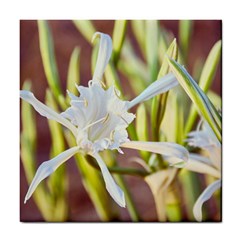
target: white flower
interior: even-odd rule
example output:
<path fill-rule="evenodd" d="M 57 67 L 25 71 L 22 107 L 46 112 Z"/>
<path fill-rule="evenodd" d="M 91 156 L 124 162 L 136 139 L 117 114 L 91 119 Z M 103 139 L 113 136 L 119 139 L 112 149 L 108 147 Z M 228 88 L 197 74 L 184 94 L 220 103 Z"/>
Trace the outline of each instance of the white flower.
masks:
<path fill-rule="evenodd" d="M 202 221 L 202 206 L 204 202 L 208 200 L 212 196 L 215 191 L 221 187 L 221 144 L 218 140 L 214 134 L 212 130 L 206 122 L 200 122 L 197 131 L 190 132 L 187 141 L 190 146 L 198 147 L 205 151 L 208 157 L 204 157 L 198 154 L 189 154 L 189 160 L 184 167 L 189 170 L 214 176 L 217 180 L 208 186 L 199 197 L 194 205 L 193 212 L 194 216 L 197 221 Z M 201 126 L 201 131 L 200 129 Z"/>
<path fill-rule="evenodd" d="M 175 159 L 173 164 L 187 161 L 188 153 L 186 149 L 174 143 L 146 142 L 141 142 L 129 141 L 126 129 L 130 123 L 134 120 L 135 115 L 127 112 L 129 109 L 139 103 L 167 91 L 178 84 L 176 78 L 170 74 L 156 81 L 152 84 L 137 97 L 131 101 L 124 101 L 119 98 L 119 92 L 113 86 L 108 89 L 103 89 L 101 80 L 105 69 L 111 56 L 112 48 L 112 43 L 111 39 L 108 35 L 97 32 L 93 37 L 94 40 L 98 35 L 100 38 L 100 46 L 95 71 L 93 75 L 93 79 L 89 81 L 89 87 L 77 86 L 80 95 L 76 96 L 69 92 L 68 93 L 71 99 L 71 106 L 64 112 L 60 114 L 54 111 L 36 99 L 32 93 L 28 91 L 22 90 L 19 97 L 31 104 L 39 114 L 50 119 L 57 121 L 70 130 L 76 139 L 76 146 L 67 150 L 50 160 L 42 163 L 38 169 L 25 197 L 25 202 L 29 199 L 40 182 L 56 170 L 59 166 L 78 152 L 90 155 L 95 158 L 100 168 L 108 191 L 112 197 L 121 207 L 125 207 L 125 200 L 123 191 L 117 185 L 110 174 L 104 162 L 100 157 L 99 152 L 105 149 L 117 150 L 121 153 L 123 153 L 120 147 L 130 148 L 142 150 L 147 150 L 152 152 L 166 155 Z"/>

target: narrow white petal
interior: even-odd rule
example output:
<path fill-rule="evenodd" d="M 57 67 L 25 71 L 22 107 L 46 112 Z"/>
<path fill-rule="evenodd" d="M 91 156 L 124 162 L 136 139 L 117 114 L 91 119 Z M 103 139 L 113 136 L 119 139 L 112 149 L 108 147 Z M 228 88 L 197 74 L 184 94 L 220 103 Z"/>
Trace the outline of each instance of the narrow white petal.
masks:
<path fill-rule="evenodd" d="M 220 170 L 221 168 L 221 144 L 219 144 L 218 140 L 214 139 L 215 135 L 213 136 L 211 129 L 206 128 L 206 130 L 202 131 L 204 130 L 190 132 L 188 135 L 189 138 L 185 141 L 188 142 L 189 146 L 192 146 L 201 148 L 207 151 L 209 155 L 209 157 L 213 165 Z"/>
<path fill-rule="evenodd" d="M 221 158 L 222 160 L 221 153 L 221 149 L 220 147 L 212 146 L 213 147 L 209 147 L 207 150 L 209 154 L 209 158 L 210 158 L 213 165 L 220 170 L 221 170 L 221 161 L 222 163 Z"/>
<path fill-rule="evenodd" d="M 100 43 L 97 60 L 95 69 L 92 80 L 94 83 L 98 83 L 102 80 L 103 74 L 111 56 L 112 50 L 112 41 L 109 35 L 98 32 L 96 32 L 93 37 L 92 39 L 92 43 L 96 38 L 96 37 L 100 37 Z"/>
<path fill-rule="evenodd" d="M 172 88 L 178 85 L 178 82 L 174 75 L 171 73 L 168 74 L 158 80 L 155 81 L 149 86 L 138 96 L 131 101 L 129 103 L 128 110 L 137 104 L 138 104 L 162 93 L 166 92 Z"/>
<path fill-rule="evenodd" d="M 181 167 L 185 166 L 186 162 L 188 161 L 188 157 L 189 153 L 188 153 L 187 149 L 180 145 L 174 143 L 166 142 L 150 142 L 134 141 L 130 141 L 121 145 L 121 147 L 129 148 L 139 150 L 147 151 L 160 154 L 167 156 L 167 161 L 173 166 L 177 167 Z"/>
<path fill-rule="evenodd" d="M 124 207 L 125 207 L 126 203 L 125 202 L 124 192 L 121 189 L 115 182 L 108 169 L 104 162 L 98 153 L 90 154 L 90 155 L 95 158 L 101 170 L 106 186 L 107 191 L 108 191 L 111 196 L 119 206 Z"/>
<path fill-rule="evenodd" d="M 75 137 L 77 131 L 76 127 L 70 122 L 58 113 L 54 111 L 50 108 L 36 99 L 33 93 L 29 91 L 25 90 L 21 90 L 20 93 L 20 97 L 27 102 L 32 105 L 39 114 L 49 119 L 54 120 L 58 122 L 69 129 L 70 130 L 71 130 Z"/>
<path fill-rule="evenodd" d="M 190 154 L 189 157 L 189 159 L 185 166 L 185 168 L 191 171 L 197 172 L 199 173 L 208 174 L 213 176 L 217 178 L 219 178 L 221 177 L 221 173 L 218 169 L 214 168 L 211 164 L 211 162 L 207 163 L 205 159 L 201 156 L 197 154 Z"/>
<path fill-rule="evenodd" d="M 208 165 L 211 165 L 212 164 L 210 159 L 206 157 L 196 153 L 190 153 L 189 157 L 197 161 L 199 161 L 204 163 Z"/>
<path fill-rule="evenodd" d="M 29 199 L 41 181 L 47 177 L 52 173 L 63 163 L 79 151 L 79 147 L 73 147 L 63 152 L 57 156 L 50 160 L 43 162 L 39 167 L 33 179 L 31 184 L 25 197 L 24 204 Z"/>
<path fill-rule="evenodd" d="M 193 208 L 193 213 L 196 220 L 200 222 L 201 220 L 202 222 L 202 207 L 203 203 L 210 199 L 214 192 L 221 187 L 221 180 L 217 180 L 208 186 L 199 197 L 196 202 Z"/>

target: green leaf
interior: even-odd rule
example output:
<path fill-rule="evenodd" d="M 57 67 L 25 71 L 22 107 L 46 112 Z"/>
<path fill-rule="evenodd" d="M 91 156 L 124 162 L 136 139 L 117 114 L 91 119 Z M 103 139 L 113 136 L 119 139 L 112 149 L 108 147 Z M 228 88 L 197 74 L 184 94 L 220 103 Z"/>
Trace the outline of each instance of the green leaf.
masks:
<path fill-rule="evenodd" d="M 21 138 L 21 158 L 25 175 L 29 186 L 35 174 L 37 161 L 36 156 L 37 131 L 36 128 L 36 118 L 35 113 L 32 107 L 28 102 L 22 101 L 21 104 L 22 127 Z M 43 217 L 47 221 L 53 221 L 55 220 L 52 214 L 52 207 L 50 203 L 48 194 L 45 190 L 44 185 L 40 184 L 34 193 L 33 198 L 37 206 Z M 26 80 L 22 89 L 31 91 L 31 82 Z"/>
<path fill-rule="evenodd" d="M 184 103 L 180 100 L 182 100 L 180 93 L 179 95 L 179 90 L 180 86 L 179 86 L 170 91 L 168 95 L 168 100 L 166 106 L 167 111 L 165 111 L 164 117 L 161 123 L 161 135 L 164 135 L 167 139 L 164 141 L 175 142 L 181 145 L 183 143 L 184 137 L 183 132 L 184 134 Z M 161 139 L 160 137 L 159 135 L 159 139 Z"/>
<path fill-rule="evenodd" d="M 205 92 L 207 92 L 211 85 L 215 75 L 219 62 L 221 54 L 221 41 L 218 41 L 213 47 L 210 52 L 204 65 L 200 78 L 199 83 L 199 87 Z M 195 121 L 197 117 L 197 111 L 194 105 L 192 105 L 190 110 L 188 118 L 185 129 L 185 134 L 187 134 L 192 128 Z"/>
<path fill-rule="evenodd" d="M 192 21 L 190 20 L 180 20 L 179 23 L 179 42 L 181 51 L 183 56 L 184 62 L 186 62 L 188 54 L 190 42 L 192 31 Z"/>
<path fill-rule="evenodd" d="M 194 204 L 201 193 L 202 191 L 201 186 L 201 182 L 200 182 L 197 174 L 193 172 L 189 171 L 185 169 L 182 169 L 179 174 L 178 177 L 179 183 L 181 187 L 182 191 L 183 202 L 188 203 L 187 205 L 186 203 L 186 209 L 187 219 L 190 221 L 195 221 L 195 219 L 193 215 L 193 208 Z"/>
<path fill-rule="evenodd" d="M 136 114 L 136 130 L 137 136 L 140 141 L 148 141 L 148 127 L 147 112 L 145 107 L 143 103 L 138 106 Z M 150 154 L 149 153 L 149 152 L 144 151 L 140 151 L 141 156 L 146 160 L 148 160 Z"/>
<path fill-rule="evenodd" d="M 199 80 L 201 75 L 202 70 L 204 65 L 204 59 L 202 57 L 198 57 L 194 62 L 193 64 L 192 71 L 192 77 L 195 79 Z"/>
<path fill-rule="evenodd" d="M 213 47 L 210 52 L 204 65 L 200 78 L 199 83 L 199 87 L 205 92 L 208 90 L 211 85 L 215 75 L 220 58 L 221 54 L 221 48 L 222 44 L 220 39 Z"/>
<path fill-rule="evenodd" d="M 198 85 L 192 78 L 188 72 L 186 71 L 184 67 L 183 67 L 173 59 L 168 59 L 170 67 L 173 72 L 181 85 L 187 94 L 193 102 L 199 112 L 208 123 L 212 129 L 219 141 L 221 142 L 221 117 L 211 102 L 205 94 Z"/>
<path fill-rule="evenodd" d="M 73 24 L 74 23 L 76 27 L 79 31 L 85 38 L 90 44 L 92 44 L 91 41 L 93 36 L 96 31 L 94 26 L 90 20 L 73 20 Z"/>
<path fill-rule="evenodd" d="M 67 220 L 67 211 L 68 211 L 66 195 L 67 193 L 67 184 L 66 167 L 64 163 L 49 177 L 47 181 L 51 194 L 53 204 L 57 207 L 53 211 L 54 216 L 63 221 Z M 65 145 L 63 132 L 62 127 L 57 121 L 48 120 L 51 136 L 51 144 L 52 142 L 51 148 L 50 159 L 56 156 L 65 150 Z M 46 103 L 52 110 L 58 111 L 57 103 L 56 103 L 50 90 L 48 89 L 46 93 Z"/>
<path fill-rule="evenodd" d="M 30 104 L 24 101 L 22 101 L 21 109 L 22 121 L 22 131 L 21 136 L 24 140 L 23 142 L 21 141 L 22 145 L 22 149 L 21 153 L 23 157 L 24 158 L 22 158 L 25 170 L 26 175 L 28 182 L 30 182 L 34 176 L 35 172 L 35 161 L 34 163 L 36 148 L 37 133 L 36 128 L 36 117 L 33 109 Z M 23 87 L 24 90 L 31 90 L 31 82 L 29 81 L 25 81 Z M 25 145 L 24 143 L 26 143 L 26 147 Z"/>
<path fill-rule="evenodd" d="M 158 71 L 158 44 L 159 36 L 158 38 L 159 32 L 158 33 L 159 30 L 158 21 L 156 20 L 150 20 L 146 21 L 146 54 L 148 66 L 150 80 L 151 82 L 156 80 Z"/>
<path fill-rule="evenodd" d="M 207 92 L 207 95 L 213 104 L 215 106 L 216 106 L 217 109 L 221 110 L 222 108 L 222 100 L 220 96 L 214 92 L 210 90 Z"/>
<path fill-rule="evenodd" d="M 171 110 L 173 113 L 172 117 L 173 125 L 171 129 L 172 129 L 171 131 L 173 132 L 174 136 L 172 140 L 174 142 L 179 143 L 177 144 L 182 144 L 184 140 L 184 114 L 182 102 L 180 100 L 178 94 L 174 92 L 171 97 L 172 102 L 172 106 Z"/>
<path fill-rule="evenodd" d="M 109 87 L 113 85 L 122 93 L 122 88 L 121 86 L 119 77 L 117 71 L 112 62 L 109 62 L 109 63 L 106 68 L 105 73 L 106 85 Z"/>
<path fill-rule="evenodd" d="M 132 20 L 131 22 L 131 26 L 134 34 L 139 46 L 142 53 L 145 58 L 146 56 L 146 47 L 145 40 L 146 42 L 145 36 L 146 32 L 145 34 L 145 21 L 143 20 Z"/>
<path fill-rule="evenodd" d="M 177 60 L 178 54 L 178 48 L 177 44 L 176 39 L 174 39 L 168 48 L 165 54 L 160 70 L 158 74 L 157 79 L 160 79 L 161 78 L 169 72 L 169 70 L 168 57 L 173 58 L 171 59 Z"/>
<path fill-rule="evenodd" d="M 138 106 L 136 114 L 136 128 L 138 139 L 140 139 L 142 141 L 147 141 L 148 139 L 147 119 L 147 113 L 144 105 L 143 103 Z"/>
<path fill-rule="evenodd" d="M 113 51 L 112 58 L 114 65 L 116 65 L 118 61 L 121 51 L 125 37 L 126 31 L 127 21 L 125 20 L 115 20 L 115 24 L 114 25 L 112 41 L 113 43 Z"/>
<path fill-rule="evenodd" d="M 147 85 L 147 82 L 149 82 L 147 70 L 145 63 L 137 56 L 132 47 L 129 40 L 127 39 L 126 38 L 122 51 L 122 57 L 123 58 L 119 59 L 118 66 L 119 71 L 130 81 L 128 81 L 132 88 L 133 92 L 137 95 L 145 89 Z"/>
<path fill-rule="evenodd" d="M 169 93 L 165 93 L 158 96 L 156 96 L 152 101 L 151 112 L 152 128 L 154 140 L 158 141 L 159 139 L 159 131 L 162 120 L 164 116 L 166 105 L 168 94 Z M 165 75 L 169 72 L 169 67 L 167 59 L 169 55 L 172 59 L 177 59 L 178 54 L 178 50 L 177 46 L 176 39 L 174 39 L 165 53 L 165 56 L 158 74 L 157 79 L 159 79 Z"/>
<path fill-rule="evenodd" d="M 160 27 L 159 41 L 159 45 L 158 58 L 160 63 L 163 62 L 163 61 L 165 57 L 166 51 L 168 50 L 169 44 L 170 42 L 168 41 L 169 37 L 168 35 L 169 33 L 162 27 Z"/>
<path fill-rule="evenodd" d="M 64 102 L 62 97 L 63 97 L 62 91 L 60 86 L 60 82 L 57 65 L 54 52 L 54 46 L 52 37 L 50 29 L 46 20 L 39 20 L 38 23 L 39 34 L 40 50 L 43 63 L 43 65 L 46 77 L 51 90 L 53 92 L 54 96 L 59 102 L 64 109 L 66 106 Z"/>
<path fill-rule="evenodd" d="M 75 47 L 71 55 L 71 56 L 68 69 L 67 82 L 67 88 L 71 93 L 76 94 L 78 93 L 77 89 L 75 85 L 75 84 L 80 85 L 80 49 L 79 47 Z"/>
<path fill-rule="evenodd" d="M 52 120 L 48 120 L 48 122 L 50 130 L 52 142 L 52 156 L 50 157 L 53 157 L 64 151 L 65 149 L 64 139 L 62 127 L 58 122 Z M 57 103 L 56 103 L 50 90 L 48 89 L 46 92 L 46 105 L 57 112 L 59 111 L 58 108 Z"/>

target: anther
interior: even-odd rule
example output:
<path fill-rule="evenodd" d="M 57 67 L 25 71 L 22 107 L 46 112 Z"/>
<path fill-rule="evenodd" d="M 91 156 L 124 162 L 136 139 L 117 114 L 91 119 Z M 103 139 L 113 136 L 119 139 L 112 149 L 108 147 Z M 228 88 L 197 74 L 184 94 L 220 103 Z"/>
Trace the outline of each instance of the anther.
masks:
<path fill-rule="evenodd" d="M 116 115 L 119 116 L 128 126 L 129 123 L 119 114 Z"/>
<path fill-rule="evenodd" d="M 113 143 L 114 139 L 114 136 L 115 130 L 112 130 L 110 133 L 110 139 Z"/>
<path fill-rule="evenodd" d="M 109 113 L 107 113 L 107 116 L 106 114 L 105 118 L 102 123 L 105 123 L 109 118 Z"/>
<path fill-rule="evenodd" d="M 82 131 L 83 131 L 96 124 L 101 122 L 104 123 L 106 122 L 109 117 L 109 112 L 106 116 L 92 123 L 91 123 L 82 129 Z"/>

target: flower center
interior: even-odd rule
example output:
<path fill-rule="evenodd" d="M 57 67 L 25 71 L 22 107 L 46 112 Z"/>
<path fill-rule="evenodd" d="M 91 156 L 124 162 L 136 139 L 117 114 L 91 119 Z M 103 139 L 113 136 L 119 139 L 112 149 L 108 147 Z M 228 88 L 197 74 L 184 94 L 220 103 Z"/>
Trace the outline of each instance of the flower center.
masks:
<path fill-rule="evenodd" d="M 104 90 L 100 85 L 90 84 L 89 87 L 78 87 L 80 94 L 79 98 L 71 94 L 71 107 L 63 113 L 64 116 L 71 120 L 72 123 L 77 126 L 78 132 L 76 141 L 79 147 L 84 151 L 100 151 L 104 149 L 119 149 L 120 144 L 128 140 L 126 129 L 133 120 L 135 116 L 132 114 L 127 112 L 127 106 L 126 101 L 121 100 L 116 93 L 116 89 L 114 87 Z"/>
<path fill-rule="evenodd" d="M 89 124 L 83 128 L 81 129 L 79 129 L 79 131 L 77 139 L 78 144 L 82 145 L 81 144 L 81 140 L 82 142 L 83 137 L 87 135 L 88 139 L 92 142 L 96 141 L 99 137 L 99 136 L 104 130 L 104 128 L 106 128 L 106 123 L 109 118 L 109 113 L 107 113 L 105 117 L 99 119 Z M 92 134 L 95 133 L 94 135 Z M 105 123 L 105 126 L 104 125 Z"/>

